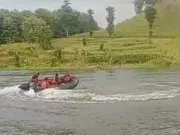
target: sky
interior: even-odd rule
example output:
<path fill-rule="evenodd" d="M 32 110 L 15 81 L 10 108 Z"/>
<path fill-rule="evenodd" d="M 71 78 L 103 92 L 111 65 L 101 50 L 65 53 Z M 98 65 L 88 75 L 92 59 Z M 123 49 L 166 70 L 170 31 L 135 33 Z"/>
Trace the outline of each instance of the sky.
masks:
<path fill-rule="evenodd" d="M 93 9 L 95 13 L 94 16 L 95 19 L 99 25 L 100 26 L 104 28 L 107 26 L 106 17 L 107 16 L 106 7 L 111 6 L 112 6 L 116 9 L 115 14 L 116 19 L 115 20 L 115 24 L 116 24 L 132 17 L 135 15 L 133 0 L 70 0 L 72 8 L 82 12 L 87 12 L 88 9 Z M 0 8 L 3 8 L 13 10 L 13 9 L 22 10 L 26 9 L 27 10 L 31 10 L 33 11 L 38 8 L 45 8 L 51 10 L 57 9 L 60 8 L 63 3 L 64 0 L 0 0 Z"/>

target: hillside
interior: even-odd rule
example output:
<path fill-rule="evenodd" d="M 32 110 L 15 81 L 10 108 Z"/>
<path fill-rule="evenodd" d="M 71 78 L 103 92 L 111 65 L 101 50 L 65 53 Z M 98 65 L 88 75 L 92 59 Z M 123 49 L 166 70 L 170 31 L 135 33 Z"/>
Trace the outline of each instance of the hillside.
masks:
<path fill-rule="evenodd" d="M 180 17 L 180 0 L 162 0 L 164 1 L 160 4 L 157 4 L 156 6 L 158 14 L 157 13 L 157 18 L 154 25 L 154 36 L 159 37 L 173 37 L 180 36 L 180 27 L 179 23 Z M 148 24 L 144 16 L 144 13 L 141 14 L 136 16 L 123 22 L 118 24 L 115 28 L 115 32 L 116 36 L 130 37 L 134 36 L 132 37 L 142 36 L 140 37 L 148 36 Z M 103 30 L 95 32 L 94 37 L 107 37 L 108 35 L 108 34 L 105 30 L 101 31 Z M 83 34 L 79 35 L 82 36 L 82 35 Z"/>

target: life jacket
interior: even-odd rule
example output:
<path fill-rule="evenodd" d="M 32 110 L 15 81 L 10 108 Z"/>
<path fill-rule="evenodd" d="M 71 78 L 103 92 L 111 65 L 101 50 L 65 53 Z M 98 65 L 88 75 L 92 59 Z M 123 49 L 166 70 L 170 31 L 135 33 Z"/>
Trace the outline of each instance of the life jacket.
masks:
<path fill-rule="evenodd" d="M 71 82 L 72 80 L 71 76 L 69 75 L 68 75 L 64 77 L 64 82 Z"/>
<path fill-rule="evenodd" d="M 54 77 L 51 82 L 52 86 L 53 85 L 57 83 Z"/>
<path fill-rule="evenodd" d="M 48 88 L 49 86 L 49 82 L 48 81 L 44 81 L 41 83 L 41 87 L 44 88 Z"/>

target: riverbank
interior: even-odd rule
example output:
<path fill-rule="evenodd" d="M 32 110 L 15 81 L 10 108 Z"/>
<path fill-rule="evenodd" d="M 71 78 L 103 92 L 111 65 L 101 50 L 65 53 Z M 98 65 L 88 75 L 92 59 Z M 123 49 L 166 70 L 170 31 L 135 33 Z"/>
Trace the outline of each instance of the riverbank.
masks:
<path fill-rule="evenodd" d="M 83 45 L 82 38 L 69 38 L 67 39 L 60 39 L 54 40 L 53 44 L 53 48 L 50 50 L 40 50 L 37 44 L 17 43 L 8 45 L 4 45 L 0 46 L 0 69 L 13 70 L 19 70 L 23 69 L 28 70 L 78 70 L 111 69 L 124 68 L 126 69 L 131 68 L 160 68 L 175 67 L 180 65 L 180 49 L 179 45 L 180 43 L 180 39 L 167 38 L 159 39 L 152 39 L 152 43 L 150 45 L 147 38 L 86 38 L 86 44 Z"/>
<path fill-rule="evenodd" d="M 47 70 L 51 70 L 56 71 L 54 70 L 65 71 L 90 71 L 105 70 L 109 70 L 124 69 L 144 69 L 142 68 L 146 69 L 141 65 L 125 65 L 121 66 L 109 66 L 103 67 L 95 66 L 79 67 L 67 67 L 65 66 L 61 67 L 63 66 L 59 67 L 18 67 L 20 68 L 16 67 L 0 68 L 1 71 L 6 70 L 12 70 L 16 71 L 21 70 L 43 70 L 41 71 Z M 156 67 L 147 67 L 150 69 L 154 69 L 158 67 Z"/>

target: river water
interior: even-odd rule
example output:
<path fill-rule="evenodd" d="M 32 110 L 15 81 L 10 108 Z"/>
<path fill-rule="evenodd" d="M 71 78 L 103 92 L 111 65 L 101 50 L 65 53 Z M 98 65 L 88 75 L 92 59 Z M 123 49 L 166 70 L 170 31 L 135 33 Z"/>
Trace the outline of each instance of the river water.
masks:
<path fill-rule="evenodd" d="M 74 90 L 61 90 L 49 89 L 36 94 L 31 90 L 28 92 L 22 92 L 18 87 L 18 85 L 27 81 L 33 73 L 32 71 L 0 71 L 0 135 L 176 135 L 180 134 L 180 71 L 155 71 L 121 70 L 115 70 L 111 71 L 78 72 L 74 73 L 80 80 L 78 87 Z M 45 71 L 40 72 L 42 77 L 49 76 L 53 76 L 55 72 L 50 72 Z"/>

